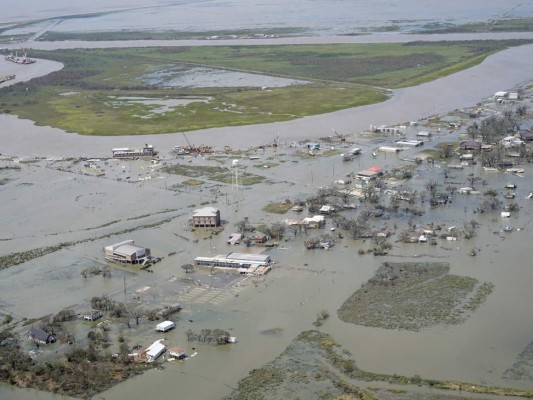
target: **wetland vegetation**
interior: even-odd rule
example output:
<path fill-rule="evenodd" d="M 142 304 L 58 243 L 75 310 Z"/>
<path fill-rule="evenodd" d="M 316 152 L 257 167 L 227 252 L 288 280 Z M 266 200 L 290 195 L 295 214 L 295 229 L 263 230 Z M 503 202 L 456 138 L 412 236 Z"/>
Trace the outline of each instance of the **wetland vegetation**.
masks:
<path fill-rule="evenodd" d="M 449 274 L 449 265 L 442 263 L 394 263 L 386 262 L 379 268 L 374 276 L 358 290 L 342 305 L 338 311 L 339 318 L 344 321 L 361 325 L 390 329 L 401 329 L 414 331 L 441 324 L 459 324 L 467 318 L 469 312 L 475 311 L 492 291 L 494 285 L 487 283 L 479 284 L 477 279 Z"/>
<path fill-rule="evenodd" d="M 37 51 L 32 52 L 31 56 L 55 60 L 64 63 L 63 69 L 49 75 L 0 89 L 3 97 L 0 106 L 2 111 L 35 121 L 39 125 L 47 125 L 86 135 L 127 135 L 165 133 L 218 127 L 277 122 L 385 101 L 389 95 L 388 89 L 415 85 L 457 72 L 481 62 L 489 55 L 508 47 L 527 43 L 521 40 L 488 41 L 387 44 L 357 44 L 187 47 Z M 157 73 L 172 79 L 182 73 L 202 74 L 194 71 L 197 67 L 242 73 L 251 73 L 295 80 L 300 83 L 282 87 L 247 86 L 242 88 L 231 82 L 223 87 L 156 86 L 147 77 Z"/>
<path fill-rule="evenodd" d="M 369 372 L 359 368 L 348 351 L 344 350 L 330 335 L 314 330 L 303 332 L 276 358 L 262 367 L 251 371 L 248 376 L 240 381 L 237 388 L 224 400 L 258 399 L 263 400 L 286 398 L 349 399 L 364 399 L 369 400 L 433 398 L 432 389 L 442 389 L 454 392 L 453 399 L 463 399 L 468 397 L 455 397 L 458 392 L 505 396 L 532 397 L 533 391 L 487 386 L 455 381 L 429 380 L 417 375 L 410 377 Z M 402 390 L 384 387 L 383 384 L 403 385 Z M 380 388 L 370 387 L 369 383 L 381 383 Z M 439 393 L 437 399 L 447 398 Z"/>

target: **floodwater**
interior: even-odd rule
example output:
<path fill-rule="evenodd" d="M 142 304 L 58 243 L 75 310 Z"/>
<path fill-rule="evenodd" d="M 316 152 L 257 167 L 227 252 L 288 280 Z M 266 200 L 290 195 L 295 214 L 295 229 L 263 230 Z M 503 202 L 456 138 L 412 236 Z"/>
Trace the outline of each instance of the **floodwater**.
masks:
<path fill-rule="evenodd" d="M 524 199 L 530 189 L 531 166 L 526 165 L 525 179 L 502 173 L 488 174 L 473 166 L 452 174 L 449 179 L 465 187 L 467 174 L 474 172 L 499 191 L 510 181 L 517 183 L 516 198 L 521 207 L 517 217 L 502 222 L 498 213 L 473 214 L 474 205 L 483 198 L 456 195 L 452 205 L 435 209 L 424 206 L 426 213 L 414 222 L 462 226 L 463 221 L 478 220 L 481 225 L 477 237 L 468 241 L 440 242 L 439 246 L 396 244 L 388 257 L 360 256 L 356 252 L 371 245 L 344 238 L 330 250 L 305 251 L 301 237 L 282 242 L 281 248 L 268 251 L 277 265 L 265 279 L 247 279 L 239 286 L 229 285 L 220 291 L 203 287 L 169 296 L 184 306 L 177 321 L 177 329 L 164 335 L 170 345 L 178 344 L 199 354 L 185 362 L 164 362 L 164 368 L 152 370 L 95 397 L 119 400 L 152 396 L 169 399 L 178 390 L 183 398 L 216 399 L 228 393 L 249 370 L 259 367 L 279 354 L 299 332 L 310 329 L 318 311 L 325 309 L 332 315 L 322 327 L 352 353 L 359 366 L 372 371 L 467 381 L 484 384 L 532 388 L 531 382 L 506 382 L 500 377 L 532 339 L 533 321 L 528 316 L 533 293 L 530 289 L 533 273 L 525 248 L 531 240 L 532 202 Z M 165 189 L 185 178 L 162 175 L 146 161 L 93 161 L 106 171 L 106 177 L 100 178 L 55 170 L 53 160 L 22 164 L 22 171 L 8 171 L 11 181 L 0 188 L 0 200 L 3 205 L 0 250 L 1 254 L 68 241 L 82 240 L 153 222 L 172 216 L 173 220 L 156 228 L 140 230 L 76 245 L 64 250 L 0 272 L 1 307 L 19 316 L 41 316 L 69 305 L 82 304 L 94 296 L 108 294 L 120 301 L 128 299 L 133 290 L 147 285 L 155 289 L 142 300 L 146 309 L 168 294 L 163 287 L 184 274 L 180 267 L 197 256 L 218 254 L 243 249 L 228 246 L 225 242 L 236 222 L 246 216 L 254 223 L 271 223 L 288 217 L 299 218 L 298 214 L 268 215 L 259 210 L 268 201 L 303 198 L 347 173 L 376 165 L 387 168 L 403 163 L 400 158 L 413 156 L 420 149 L 407 149 L 399 155 L 380 153 L 376 160 L 370 155 L 377 142 L 366 138 L 357 138 L 364 153 L 352 162 L 342 162 L 340 156 L 301 158 L 296 155 L 297 148 L 286 147 L 258 152 L 259 160 L 241 159 L 240 164 L 251 173 L 264 174 L 272 183 L 239 189 L 212 183 L 200 189 L 191 188 L 176 192 Z M 416 333 L 363 327 L 344 323 L 336 318 L 336 310 L 362 283 L 368 280 L 383 261 L 407 261 L 448 261 L 453 273 L 495 283 L 495 290 L 477 312 L 462 325 L 430 328 Z M 102 246 L 129 238 L 152 249 L 154 254 L 165 258 L 153 268 L 154 272 L 133 274 L 115 270 L 110 280 L 97 277 L 83 280 L 79 271 L 102 260 Z M 206 238 L 200 231 L 193 232 L 186 226 L 190 211 L 206 200 L 218 206 L 227 225 L 222 234 Z M 184 332 L 189 328 L 198 331 L 204 328 L 228 329 L 240 340 L 235 345 L 215 346 L 187 343 Z M 412 183 L 422 192 L 424 179 L 443 180 L 442 168 L 428 164 L 423 167 L 424 175 L 416 175 Z M 193 165 L 230 165 L 234 156 L 229 155 L 219 161 L 185 156 L 177 161 Z M 28 392 L 0 386 L 1 398 L 26 398 Z M 145 321 L 140 329 L 144 341 L 149 342 L 159 337 Z M 397 223 L 400 230 L 414 221 L 400 220 L 372 221 L 376 227 Z M 282 328 L 282 334 L 269 336 L 260 333 L 273 328 Z M 433 141 L 450 140 L 455 137 L 443 131 Z M 34 398 L 47 400 L 58 398 L 47 394 L 36 393 Z M 509 234 L 501 232 L 504 225 L 512 225 L 516 230 Z M 258 168 L 267 162 L 280 163 L 273 168 Z M 479 249 L 478 256 L 469 258 L 468 253 L 474 247 Z M 163 162 L 174 162 L 168 152 L 163 152 Z M 134 183 L 117 180 L 125 175 L 131 176 Z M 122 295 L 124 277 L 127 285 L 128 297 Z M 345 152 L 352 144 L 338 150 Z"/>
<path fill-rule="evenodd" d="M 404 31 L 411 31 L 435 24 L 477 22 L 510 18 L 527 17 L 533 15 L 533 7 L 531 3 L 516 1 L 504 2 L 493 0 L 464 2 L 456 0 L 445 2 L 434 0 L 425 1 L 423 8 L 418 1 L 413 0 L 398 2 L 392 1 L 370 2 L 366 0 L 296 0 L 289 4 L 280 0 L 263 1 L 255 0 L 205 0 L 157 1 L 146 7 L 146 2 L 135 0 L 114 1 L 112 5 L 102 0 L 73 3 L 63 0 L 54 0 L 46 4 L 33 0 L 25 1 L 22 8 L 19 2 L 4 0 L 1 23 L 42 18 L 58 18 L 59 22 L 53 21 L 49 30 L 64 32 L 80 32 L 138 30 L 173 30 L 194 32 L 245 29 L 260 29 L 295 28 L 314 35 L 350 34 L 374 28 L 397 26 Z M 99 15 L 77 18 L 74 14 L 103 12 Z M 19 33 L 23 30 L 11 29 L 6 35 Z M 35 29 L 42 29 L 42 24 Z"/>
<path fill-rule="evenodd" d="M 245 374 L 274 358 L 303 330 L 312 329 L 317 312 L 326 308 L 331 316 L 322 328 L 352 352 L 358 366 L 371 371 L 466 381 L 494 385 L 532 388 L 532 382 L 505 381 L 500 377 L 532 339 L 533 321 L 531 315 L 533 273 L 527 249 L 531 242 L 532 202 L 524 200 L 531 187 L 532 166 L 526 165 L 525 179 L 502 174 L 489 175 L 471 167 L 452 175 L 466 187 L 466 175 L 473 171 L 499 190 L 511 179 L 518 184 L 519 217 L 503 222 L 497 214 L 473 214 L 475 198 L 456 196 L 452 205 L 439 209 L 429 209 L 415 223 L 433 222 L 461 226 L 464 221 L 476 219 L 482 224 L 475 239 L 431 246 L 396 244 L 388 257 L 360 256 L 356 252 L 370 244 L 343 239 L 330 251 L 304 251 L 301 238 L 283 242 L 281 248 L 269 251 L 277 266 L 264 280 L 245 280 L 241 286 L 227 286 L 222 293 L 204 287 L 169 297 L 185 306 L 179 317 L 177 329 L 165 335 L 169 342 L 198 351 L 198 355 L 185 363 L 164 362 L 164 369 L 155 369 L 94 397 L 114 400 L 179 397 L 194 399 L 217 399 L 228 393 Z M 126 281 L 128 296 L 137 288 L 148 286 L 158 289 L 143 300 L 146 307 L 167 293 L 158 288 L 184 274 L 180 267 L 200 255 L 212 255 L 236 250 L 225 243 L 236 222 L 247 216 L 254 224 L 280 221 L 287 216 L 267 215 L 259 209 L 269 201 L 303 198 L 350 172 L 374 165 L 388 168 L 415 154 L 418 149 L 407 150 L 400 155 L 380 154 L 376 160 L 371 157 L 375 142 L 354 136 L 364 153 L 349 164 L 341 161 L 338 156 L 301 159 L 292 155 L 293 148 L 268 149 L 257 161 L 241 161 L 249 173 L 265 174 L 272 182 L 238 190 L 212 183 L 200 189 L 182 187 L 178 192 L 167 189 L 185 179 L 178 177 L 166 177 L 151 169 L 148 162 L 128 162 L 98 163 L 106 172 L 105 178 L 55 170 L 51 160 L 20 164 L 21 170 L 2 170 L 1 177 L 9 179 L 0 188 L 0 255 L 71 241 L 85 242 L 0 272 L 0 307 L 18 317 L 34 317 L 52 313 L 66 306 L 85 304 L 91 297 L 109 294 L 120 300 Z M 509 49 L 494 55 L 477 67 L 420 86 L 394 91 L 391 99 L 384 103 L 276 124 L 216 129 L 186 133 L 189 142 L 246 148 L 272 142 L 279 133 L 280 143 L 330 136 L 332 128 L 342 133 L 355 133 L 374 125 L 399 123 L 472 105 L 498 91 L 511 89 L 531 79 L 533 45 Z M 368 280 L 383 261 L 424 260 L 449 261 L 453 273 L 495 283 L 495 290 L 481 307 L 463 325 L 431 328 L 416 333 L 363 327 L 344 323 L 336 318 L 336 310 L 362 283 Z M 102 138 L 79 136 L 48 127 L 35 127 L 31 121 L 0 115 L 1 153 L 16 156 L 109 156 L 111 148 L 141 145 L 140 140 L 156 145 L 164 161 L 171 162 L 170 148 L 186 144 L 181 134 L 141 137 Z M 81 270 L 102 260 L 102 246 L 132 238 L 165 259 L 149 274 L 114 270 L 112 279 L 80 277 Z M 438 16 L 439 9 L 453 20 L 500 15 L 515 4 L 490 1 L 474 7 L 463 2 L 430 2 L 423 8 L 410 1 L 412 18 L 422 18 L 426 9 Z M 187 220 L 192 210 L 207 201 L 220 208 L 227 225 L 222 235 L 207 237 L 188 228 Z M 185 342 L 186 329 L 218 328 L 231 330 L 240 342 L 227 346 L 196 345 Z M 64 397 L 0 385 L 0 399 L 58 400 Z M 2 21 L 30 18 L 42 11 L 43 3 L 34 1 L 22 11 L 18 1 L 7 8 Z M 78 21 L 80 28 L 102 29 L 112 23 L 111 15 Z M 427 165 L 424 174 L 413 179 L 421 191 L 425 178 L 443 181 L 442 169 Z M 54 10 L 47 1 L 47 16 L 58 16 L 80 9 L 69 2 L 57 2 Z M 182 3 L 183 15 L 193 16 L 193 9 L 204 7 L 204 19 L 218 2 Z M 169 218 L 173 220 L 151 229 L 141 229 L 91 241 L 86 240 Z M 321 28 L 308 14 L 319 8 L 297 8 L 301 3 L 291 3 L 301 18 L 307 16 L 310 27 Z M 394 3 L 385 2 L 376 18 L 399 16 Z M 337 18 L 336 31 L 348 32 L 355 22 Z M 218 162 L 192 157 L 179 160 L 194 165 Z M 82 10 L 95 12 L 108 3 L 96 0 Z M 336 7 L 326 7 L 326 16 L 335 11 L 348 15 L 341 0 Z M 140 6 L 144 3 L 131 1 L 114 2 L 114 7 Z M 138 12 L 129 11 L 120 16 L 127 28 L 128 16 L 137 18 Z M 261 335 L 261 331 L 282 328 L 280 335 Z M 254 168 L 269 161 L 280 163 L 274 168 Z M 501 232 L 504 225 L 512 225 L 516 230 L 508 235 Z M 140 329 L 151 339 L 156 336 L 146 325 Z M 479 249 L 477 257 L 467 256 L 473 247 Z M 255 5 L 267 19 L 266 6 Z M 400 229 L 413 221 L 397 220 Z M 15 165 L 10 161 L 0 161 L 2 167 Z M 444 132 L 434 140 L 447 140 Z M 374 221 L 377 228 L 388 221 Z M 231 156 L 222 164 L 231 165 Z M 35 42 L 40 46 L 58 46 Z"/>
<path fill-rule="evenodd" d="M 259 87 L 263 88 L 276 87 L 285 87 L 295 85 L 302 85 L 308 83 L 307 81 L 276 77 L 258 74 L 203 67 L 198 67 L 186 69 L 178 65 L 179 66 L 145 75 L 141 79 L 148 84 L 166 87 L 181 87 L 190 88 L 213 87 Z"/>

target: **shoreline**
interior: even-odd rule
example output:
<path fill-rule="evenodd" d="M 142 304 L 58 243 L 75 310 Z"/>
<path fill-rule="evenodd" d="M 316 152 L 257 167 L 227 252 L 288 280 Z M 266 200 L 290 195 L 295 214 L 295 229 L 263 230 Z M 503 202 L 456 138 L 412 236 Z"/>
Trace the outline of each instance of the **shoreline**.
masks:
<path fill-rule="evenodd" d="M 93 48 L 155 47 L 192 46 L 225 46 L 248 45 L 274 45 L 319 44 L 355 44 L 366 43 L 370 44 L 385 43 L 406 43 L 416 41 L 425 41 L 429 42 L 444 41 L 500 40 L 517 39 L 533 40 L 533 32 L 504 32 L 490 33 L 463 33 L 433 34 L 374 34 L 351 36 L 347 35 L 325 36 L 304 36 L 273 38 L 249 39 L 234 39 L 212 40 L 208 39 L 178 40 L 136 40 L 126 41 L 122 40 L 112 41 L 27 41 L 4 45 L 0 47 L 12 50 L 23 48 L 27 49 L 50 50 L 82 48 L 88 49 Z"/>

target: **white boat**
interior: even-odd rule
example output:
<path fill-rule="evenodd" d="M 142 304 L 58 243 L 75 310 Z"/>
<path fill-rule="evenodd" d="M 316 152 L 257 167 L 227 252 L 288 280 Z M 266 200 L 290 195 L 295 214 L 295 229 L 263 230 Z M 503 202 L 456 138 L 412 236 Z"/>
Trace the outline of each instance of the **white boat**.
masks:
<path fill-rule="evenodd" d="M 235 343 L 237 342 L 237 338 L 235 337 L 229 336 L 231 337 L 228 337 L 226 341 L 228 342 L 226 343 Z"/>

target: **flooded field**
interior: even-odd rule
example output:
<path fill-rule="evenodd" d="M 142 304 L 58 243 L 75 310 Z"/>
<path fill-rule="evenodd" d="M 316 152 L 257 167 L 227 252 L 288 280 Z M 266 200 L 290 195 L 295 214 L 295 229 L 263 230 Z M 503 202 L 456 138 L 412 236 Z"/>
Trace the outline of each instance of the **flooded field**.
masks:
<path fill-rule="evenodd" d="M 178 66 L 170 69 L 149 74 L 141 78 L 145 83 L 166 87 L 263 87 L 266 89 L 269 87 L 282 87 L 294 85 L 301 85 L 308 82 L 284 78 L 248 73 L 201 67 L 187 69 Z"/>

